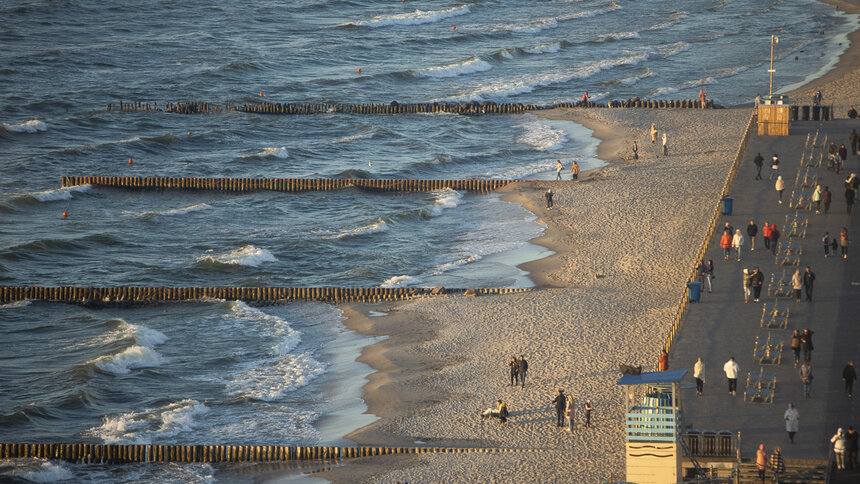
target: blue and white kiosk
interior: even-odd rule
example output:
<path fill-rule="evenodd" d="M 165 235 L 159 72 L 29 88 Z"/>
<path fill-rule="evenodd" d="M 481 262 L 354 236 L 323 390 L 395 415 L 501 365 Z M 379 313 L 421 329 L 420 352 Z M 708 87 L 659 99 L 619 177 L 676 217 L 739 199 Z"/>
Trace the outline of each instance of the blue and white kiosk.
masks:
<path fill-rule="evenodd" d="M 627 412 L 625 417 L 626 449 L 626 480 L 631 483 L 642 484 L 664 484 L 681 482 L 684 477 L 682 473 L 683 447 L 683 418 L 681 402 L 681 381 L 686 374 L 687 370 L 667 371 L 642 373 L 638 375 L 625 375 L 616 383 L 625 387 Z"/>

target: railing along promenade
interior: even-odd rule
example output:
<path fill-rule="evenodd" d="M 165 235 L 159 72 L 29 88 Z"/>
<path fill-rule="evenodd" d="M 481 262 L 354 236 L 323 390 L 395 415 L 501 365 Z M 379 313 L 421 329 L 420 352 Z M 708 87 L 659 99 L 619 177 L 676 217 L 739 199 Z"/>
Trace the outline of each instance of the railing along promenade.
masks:
<path fill-rule="evenodd" d="M 720 198 L 717 202 L 707 230 L 693 264 L 693 268 L 687 282 L 695 281 L 697 275 L 695 267 L 704 257 L 718 223 L 721 212 L 722 199 L 729 195 L 735 177 L 755 125 L 756 116 L 754 112 L 749 119 L 741 141 L 720 194 Z M 689 304 L 689 287 L 685 285 L 685 289 L 663 347 L 664 351 L 669 351 L 681 328 L 681 322 Z"/>

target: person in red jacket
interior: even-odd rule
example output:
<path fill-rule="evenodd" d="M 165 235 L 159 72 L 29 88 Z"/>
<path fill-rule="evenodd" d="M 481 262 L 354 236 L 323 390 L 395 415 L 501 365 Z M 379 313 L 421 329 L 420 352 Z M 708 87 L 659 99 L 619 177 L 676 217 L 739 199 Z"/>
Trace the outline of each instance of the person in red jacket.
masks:
<path fill-rule="evenodd" d="M 762 228 L 762 235 L 764 243 L 765 249 L 768 250 L 770 249 L 770 235 L 772 226 L 765 222 Z"/>
<path fill-rule="evenodd" d="M 720 243 L 720 247 L 724 249 L 724 260 L 728 260 L 732 247 L 732 236 L 725 231 L 721 237 Z"/>

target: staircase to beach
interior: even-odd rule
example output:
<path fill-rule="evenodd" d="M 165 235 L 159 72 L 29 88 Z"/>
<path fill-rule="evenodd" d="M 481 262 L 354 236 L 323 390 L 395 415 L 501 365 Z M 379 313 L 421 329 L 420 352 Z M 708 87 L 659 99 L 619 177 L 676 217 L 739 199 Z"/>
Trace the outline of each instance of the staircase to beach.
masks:
<path fill-rule="evenodd" d="M 827 484 L 827 461 L 823 460 L 785 459 L 785 463 L 786 471 L 780 477 L 780 482 L 784 484 Z M 739 468 L 739 484 L 760 484 L 757 467 L 754 460 L 744 459 Z M 773 472 L 768 469 L 765 482 L 769 484 L 773 481 Z M 843 482 L 832 479 L 831 482 Z"/>

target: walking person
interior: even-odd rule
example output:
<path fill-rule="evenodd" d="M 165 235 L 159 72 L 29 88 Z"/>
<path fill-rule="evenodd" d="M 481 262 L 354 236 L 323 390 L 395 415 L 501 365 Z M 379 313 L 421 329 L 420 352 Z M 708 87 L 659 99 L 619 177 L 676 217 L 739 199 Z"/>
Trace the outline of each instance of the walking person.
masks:
<path fill-rule="evenodd" d="M 651 143 L 655 144 L 657 139 L 658 131 L 655 125 L 655 123 L 651 123 L 650 131 Z"/>
<path fill-rule="evenodd" d="M 801 291 L 803 287 L 803 279 L 798 268 L 795 272 L 792 276 L 791 281 L 792 288 L 795 292 L 796 302 L 801 302 Z"/>
<path fill-rule="evenodd" d="M 732 249 L 732 243 L 733 237 L 730 233 L 724 232 L 721 237 L 720 242 L 720 246 L 724 251 L 724 260 L 728 260 Z"/>
<path fill-rule="evenodd" d="M 799 330 L 795 329 L 792 335 L 791 340 L 791 348 L 794 354 L 794 367 L 796 368 L 800 362 L 801 344 L 801 335 Z"/>
<path fill-rule="evenodd" d="M 524 387 L 525 382 L 528 369 L 528 363 L 524 357 L 524 355 L 521 355 L 518 361 L 518 376 L 520 383 L 521 387 Z"/>
<path fill-rule="evenodd" d="M 762 230 L 762 234 L 764 246 L 766 250 L 770 250 L 770 234 L 772 227 L 767 221 L 765 221 Z"/>
<path fill-rule="evenodd" d="M 849 398 L 853 396 L 853 385 L 857 377 L 854 367 L 853 361 L 848 361 L 847 365 L 844 368 L 842 374 L 842 379 L 844 383 L 845 387 L 845 392 Z"/>
<path fill-rule="evenodd" d="M 707 281 L 708 293 L 712 292 L 713 265 L 712 260 L 708 260 L 707 264 L 703 259 L 696 268 L 697 273 L 699 277 L 702 288 L 703 291 Z"/>
<path fill-rule="evenodd" d="M 512 356 L 508 363 L 510 372 L 510 386 L 516 386 L 518 382 L 519 365 L 515 357 Z"/>
<path fill-rule="evenodd" d="M 848 249 L 850 242 L 849 240 L 847 228 L 843 227 L 840 233 L 839 245 L 841 249 L 841 252 L 844 259 L 847 259 Z"/>
<path fill-rule="evenodd" d="M 846 442 L 846 454 L 848 467 L 854 470 L 857 466 L 858 440 L 858 433 L 854 429 L 853 425 L 848 427 L 848 431 L 845 436 Z"/>
<path fill-rule="evenodd" d="M 737 380 L 738 374 L 740 370 L 739 365 L 735 361 L 734 357 L 730 357 L 728 361 L 724 365 L 723 369 L 727 377 L 729 393 L 736 396 Z"/>
<path fill-rule="evenodd" d="M 768 456 L 765 450 L 764 444 L 760 444 L 758 449 L 756 453 L 756 465 L 758 472 L 759 477 L 761 484 L 765 484 L 765 480 L 766 472 L 768 464 Z"/>
<path fill-rule="evenodd" d="M 752 275 L 748 268 L 744 268 L 743 271 L 742 281 L 744 296 L 744 302 L 748 304 L 751 298 L 752 287 L 751 283 Z"/>
<path fill-rule="evenodd" d="M 814 347 L 812 339 L 814 332 L 806 328 L 801 335 L 801 343 L 805 361 L 811 361 L 811 357 Z"/>
<path fill-rule="evenodd" d="M 749 239 L 751 243 L 751 247 L 750 250 L 753 251 L 755 250 L 755 238 L 758 232 L 758 228 L 754 221 L 750 219 L 750 223 L 747 227 L 747 232 Z"/>
<path fill-rule="evenodd" d="M 590 428 L 591 415 L 593 410 L 593 407 L 590 401 L 591 400 L 586 400 L 585 404 L 584 405 L 584 412 L 585 426 L 586 428 Z"/>
<path fill-rule="evenodd" d="M 830 205 L 832 200 L 832 194 L 829 190 L 829 186 L 825 186 L 823 190 L 821 195 L 822 199 L 822 203 L 824 204 L 824 213 L 826 216 L 829 212 Z"/>
<path fill-rule="evenodd" d="M 851 152 L 854 154 L 860 154 L 860 137 L 855 129 L 851 129 L 853 130 L 849 136 L 849 140 L 851 147 Z"/>
<path fill-rule="evenodd" d="M 760 180 L 762 179 L 761 175 L 761 171 L 763 166 L 764 159 L 761 155 L 761 153 L 757 153 L 757 154 L 753 161 L 756 168 L 756 173 L 755 180 Z"/>
<path fill-rule="evenodd" d="M 550 187 L 545 194 L 546 204 L 546 208 L 550 210 L 553 208 L 553 195 L 554 195 L 552 190 Z"/>
<path fill-rule="evenodd" d="M 778 445 L 774 450 L 770 457 L 770 468 L 774 474 L 774 481 L 779 484 L 780 480 L 779 476 L 785 472 L 785 464 L 783 458 L 781 454 L 781 449 Z"/>
<path fill-rule="evenodd" d="M 753 268 L 753 274 L 751 279 L 751 283 L 753 291 L 753 298 L 755 302 L 759 302 L 762 287 L 764 278 L 758 267 Z"/>
<path fill-rule="evenodd" d="M 564 415 L 566 404 L 566 398 L 562 389 L 559 389 L 556 396 L 551 403 L 555 405 L 557 419 L 556 424 L 557 427 L 563 427 L 565 415 Z"/>
<path fill-rule="evenodd" d="M 571 171 L 572 177 L 572 181 L 577 181 L 580 170 L 578 163 L 574 160 L 572 163 Z"/>
<path fill-rule="evenodd" d="M 560 160 L 557 160 L 556 164 L 555 169 L 557 176 L 556 180 L 561 180 L 561 173 L 563 169 L 563 166 Z"/>
<path fill-rule="evenodd" d="M 741 233 L 740 229 L 736 229 L 736 230 L 732 238 L 732 247 L 736 252 L 738 263 L 741 259 L 742 247 L 745 241 L 743 236 Z"/>
<path fill-rule="evenodd" d="M 778 248 L 778 241 L 780 237 L 780 232 L 776 226 L 772 224 L 770 234 L 770 242 L 771 248 L 773 255 L 776 255 Z"/>
<path fill-rule="evenodd" d="M 816 187 L 812 195 L 811 199 L 814 204 L 815 202 L 816 210 L 815 214 L 820 214 L 820 210 L 822 194 L 822 189 L 820 185 L 816 185 Z"/>
<path fill-rule="evenodd" d="M 851 188 L 846 188 L 845 190 L 846 208 L 847 213 L 850 214 L 855 200 L 855 195 L 856 195 L 855 191 Z"/>
<path fill-rule="evenodd" d="M 798 432 L 799 428 L 799 413 L 793 404 L 790 403 L 784 415 L 785 427 L 789 437 L 790 443 L 794 444 L 794 435 Z"/>
<path fill-rule="evenodd" d="M 811 393 L 812 383 L 814 378 L 811 366 L 811 361 L 807 360 L 801 365 L 799 374 L 802 382 L 804 395 L 805 398 L 811 398 Z"/>
<path fill-rule="evenodd" d="M 777 175 L 777 179 L 775 183 L 775 190 L 777 191 L 778 195 L 778 203 L 781 204 L 783 203 L 782 200 L 783 193 L 785 189 L 785 183 L 782 177 Z"/>
<path fill-rule="evenodd" d="M 666 350 L 663 349 L 659 358 L 658 359 L 658 365 L 659 371 L 667 371 L 669 364 L 669 356 Z"/>
<path fill-rule="evenodd" d="M 667 156 L 668 152 L 667 143 L 667 135 L 665 131 L 664 131 L 662 135 L 662 150 L 663 156 Z"/>
<path fill-rule="evenodd" d="M 572 395 L 568 395 L 566 402 L 565 413 L 568 420 L 569 431 L 572 433 L 575 427 L 575 403 Z"/>
<path fill-rule="evenodd" d="M 771 171 L 769 176 L 769 180 L 772 180 L 779 175 L 779 164 L 780 162 L 778 157 L 775 153 L 772 158 L 771 165 Z"/>
<path fill-rule="evenodd" d="M 837 469 L 841 470 L 845 470 L 846 451 L 847 449 L 845 435 L 842 428 L 838 428 L 837 432 L 830 440 L 833 445 L 833 449 L 836 460 Z"/>
<path fill-rule="evenodd" d="M 841 160 L 841 166 L 844 168 L 848 153 L 845 144 L 840 144 L 840 146 L 837 152 Z"/>
<path fill-rule="evenodd" d="M 705 381 L 705 365 L 701 357 L 698 357 L 697 361 L 694 365 L 694 369 L 693 376 L 696 382 L 697 395 L 701 396 L 703 392 L 703 385 Z"/>
<path fill-rule="evenodd" d="M 824 256 L 825 258 L 829 257 L 830 248 L 831 244 L 831 239 L 828 232 L 825 232 L 825 233 L 821 240 L 823 244 L 824 248 Z"/>
<path fill-rule="evenodd" d="M 812 297 L 814 282 L 816 277 L 814 272 L 812 272 L 810 267 L 806 265 L 805 271 L 803 275 L 803 284 L 805 292 L 807 302 L 812 302 Z"/>
<path fill-rule="evenodd" d="M 705 108 L 707 104 L 707 96 L 701 87 L 698 96 L 700 105 L 700 109 L 705 109 Z"/>

